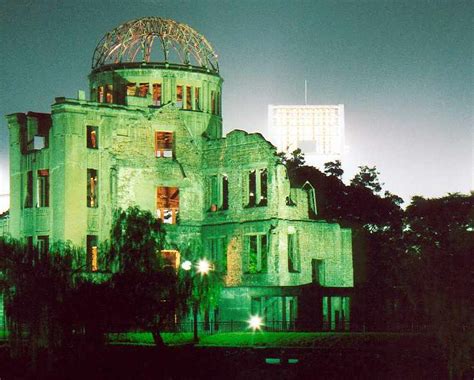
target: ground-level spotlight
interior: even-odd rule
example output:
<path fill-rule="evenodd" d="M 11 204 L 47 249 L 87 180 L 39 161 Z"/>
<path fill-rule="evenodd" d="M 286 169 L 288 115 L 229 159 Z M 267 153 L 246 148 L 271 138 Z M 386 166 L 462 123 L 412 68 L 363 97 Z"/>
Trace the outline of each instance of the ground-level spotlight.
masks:
<path fill-rule="evenodd" d="M 186 271 L 187 271 L 191 270 L 192 266 L 192 265 L 191 261 L 187 260 L 185 261 L 181 264 L 181 268 Z"/>
<path fill-rule="evenodd" d="M 199 261 L 197 267 L 197 272 L 203 275 L 207 274 L 210 270 L 210 263 L 205 259 L 203 259 Z"/>
<path fill-rule="evenodd" d="M 249 321 L 248 320 L 249 326 L 253 331 L 254 331 L 258 329 L 259 330 L 261 329 L 262 323 L 262 318 L 257 315 L 253 316 L 252 315 Z"/>

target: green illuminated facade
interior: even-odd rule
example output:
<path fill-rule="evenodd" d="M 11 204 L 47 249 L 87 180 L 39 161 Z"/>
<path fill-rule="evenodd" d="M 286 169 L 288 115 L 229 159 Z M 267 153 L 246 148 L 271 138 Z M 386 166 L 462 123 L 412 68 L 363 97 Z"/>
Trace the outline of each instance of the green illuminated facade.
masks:
<path fill-rule="evenodd" d="M 45 248 L 56 241 L 69 241 L 84 248 L 87 271 L 93 276 L 102 273 L 100 243 L 108 239 L 115 209 L 135 205 L 152 211 L 162 220 L 166 230 L 165 254 L 178 263 L 181 254 L 192 254 L 196 259 L 204 256 L 214 263 L 215 269 L 224 272 L 226 285 L 219 306 L 208 318 L 223 321 L 247 321 L 251 314 L 259 314 L 270 327 L 273 321 L 285 325 L 313 323 L 314 327 L 347 328 L 350 317 L 350 289 L 353 285 L 351 230 L 317 219 L 316 190 L 306 183 L 302 188 L 291 188 L 285 166 L 280 163 L 274 147 L 260 135 L 237 130 L 222 136 L 222 81 L 216 65 L 194 64 L 187 61 L 176 63 L 126 60 L 124 55 L 119 62 L 97 61 L 89 77 L 90 91 L 89 101 L 81 91 L 77 99 L 56 98 L 50 114 L 18 113 L 7 116 L 10 135 L 10 154 L 11 196 L 9 234 Z M 165 28 L 169 20 L 155 19 Z"/>

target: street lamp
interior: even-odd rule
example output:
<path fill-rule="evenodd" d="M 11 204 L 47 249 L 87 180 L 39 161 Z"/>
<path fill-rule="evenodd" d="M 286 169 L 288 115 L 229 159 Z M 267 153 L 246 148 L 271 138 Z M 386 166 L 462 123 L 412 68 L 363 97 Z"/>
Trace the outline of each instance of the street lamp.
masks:
<path fill-rule="evenodd" d="M 186 271 L 188 271 L 192 268 L 192 264 L 191 261 L 187 260 L 185 261 L 181 264 L 181 268 Z"/>
<path fill-rule="evenodd" d="M 207 259 L 203 258 L 193 265 L 192 261 L 186 260 L 181 264 L 181 268 L 187 272 L 190 272 L 190 276 L 191 281 L 193 289 L 191 294 L 192 300 L 193 322 L 193 336 L 194 342 L 198 342 L 198 321 L 197 321 L 200 302 L 203 295 L 203 291 L 206 286 L 209 286 L 207 279 L 202 277 L 209 275 L 209 272 L 213 269 L 212 265 Z M 191 273 L 190 271 L 194 266 L 195 272 Z M 197 278 L 195 274 L 200 273 L 200 278 Z"/>
<path fill-rule="evenodd" d="M 249 321 L 248 320 L 249 326 L 254 332 L 258 329 L 259 330 L 260 330 L 263 323 L 262 320 L 262 318 L 257 315 L 253 316 L 252 315 Z"/>
<path fill-rule="evenodd" d="M 197 267 L 197 272 L 201 274 L 201 275 L 205 275 L 208 274 L 211 268 L 211 266 L 209 262 L 205 259 L 202 259 L 198 262 Z"/>

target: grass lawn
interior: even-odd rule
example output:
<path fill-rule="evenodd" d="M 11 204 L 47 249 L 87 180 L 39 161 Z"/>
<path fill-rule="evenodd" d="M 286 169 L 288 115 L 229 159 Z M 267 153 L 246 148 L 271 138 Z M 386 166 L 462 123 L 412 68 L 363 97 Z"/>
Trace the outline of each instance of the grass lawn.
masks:
<path fill-rule="evenodd" d="M 111 333 L 107 334 L 108 341 L 111 343 L 129 344 L 144 345 L 154 345 L 153 335 L 149 332 L 127 332 L 125 333 Z M 161 335 L 165 344 L 170 345 L 179 345 L 192 343 L 193 337 L 193 333 L 162 333 Z"/>
<path fill-rule="evenodd" d="M 420 345 L 433 344 L 433 340 L 424 335 L 418 334 L 382 333 L 341 333 L 319 332 L 258 332 L 245 332 L 219 333 L 212 335 L 204 335 L 200 337 L 199 346 L 221 347 L 283 347 L 306 348 L 351 349 L 368 349 L 416 347 L 420 347 Z M 109 342 L 127 344 L 153 344 L 152 335 L 148 332 L 129 332 L 131 333 L 108 334 Z M 169 345 L 179 345 L 192 343 L 192 333 L 163 333 L 162 336 L 165 343 Z"/>

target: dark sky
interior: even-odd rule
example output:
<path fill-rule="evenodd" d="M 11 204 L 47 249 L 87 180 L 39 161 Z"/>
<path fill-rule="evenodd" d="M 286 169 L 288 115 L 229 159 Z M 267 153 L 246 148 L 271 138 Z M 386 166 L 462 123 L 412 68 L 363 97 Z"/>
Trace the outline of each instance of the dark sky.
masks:
<path fill-rule="evenodd" d="M 350 150 L 344 165 L 348 179 L 352 177 L 358 165 L 377 165 L 386 188 L 408 200 L 413 195 L 440 196 L 448 192 L 469 192 L 473 178 L 473 35 L 471 23 L 474 5 L 472 1 L 289 1 L 161 1 L 153 0 L 113 1 L 79 0 L 47 1 L 3 0 L 0 5 L 0 114 L 31 111 L 48 112 L 56 96 L 75 97 L 77 89 L 87 89 L 87 80 L 94 48 L 104 34 L 125 21 L 145 16 L 158 16 L 186 23 L 207 37 L 219 55 L 221 74 L 225 80 L 223 98 L 224 125 L 226 132 L 236 128 L 266 133 L 267 104 L 302 104 L 304 100 L 304 80 L 308 79 L 308 104 L 346 104 L 346 142 Z M 8 153 L 6 120 L 2 116 L 0 123 L 0 194 L 8 192 Z"/>

